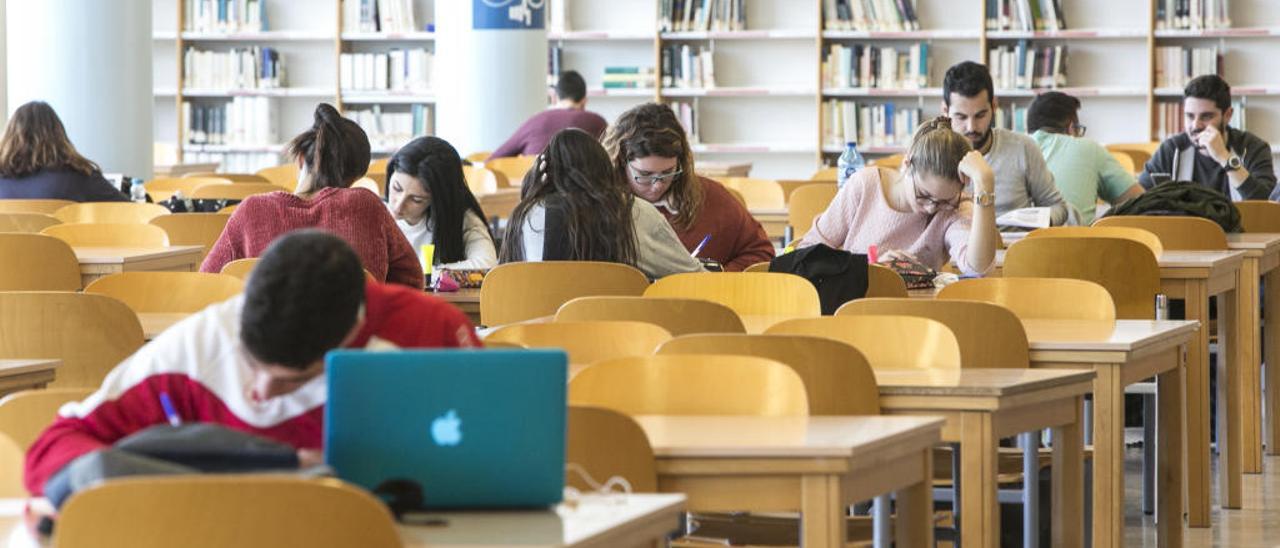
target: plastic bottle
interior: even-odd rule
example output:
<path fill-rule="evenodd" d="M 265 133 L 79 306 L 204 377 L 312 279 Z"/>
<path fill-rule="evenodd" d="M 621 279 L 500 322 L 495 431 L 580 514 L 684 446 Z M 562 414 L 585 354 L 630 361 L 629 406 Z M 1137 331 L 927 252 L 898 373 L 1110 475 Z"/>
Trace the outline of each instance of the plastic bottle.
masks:
<path fill-rule="evenodd" d="M 858 151 L 856 142 L 848 142 L 843 153 L 840 156 L 837 163 L 837 182 L 838 188 L 842 188 L 848 178 L 865 167 L 865 160 Z"/>
<path fill-rule="evenodd" d="M 143 181 L 142 179 L 136 178 L 132 182 L 130 192 L 130 197 L 133 202 L 143 203 L 147 203 L 147 196 Z"/>

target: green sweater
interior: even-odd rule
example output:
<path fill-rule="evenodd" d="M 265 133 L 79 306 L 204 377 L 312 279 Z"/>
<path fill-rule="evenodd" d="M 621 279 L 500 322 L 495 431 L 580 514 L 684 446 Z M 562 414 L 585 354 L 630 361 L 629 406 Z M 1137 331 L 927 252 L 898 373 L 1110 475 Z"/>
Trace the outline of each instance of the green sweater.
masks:
<path fill-rule="evenodd" d="M 1090 225 L 1094 220 L 1097 200 L 1100 198 L 1108 202 L 1113 202 L 1138 183 L 1133 175 L 1125 171 L 1110 153 L 1101 145 L 1093 140 L 1037 130 L 1032 136 L 1040 148 L 1061 194 L 1080 213 L 1082 225 Z"/>

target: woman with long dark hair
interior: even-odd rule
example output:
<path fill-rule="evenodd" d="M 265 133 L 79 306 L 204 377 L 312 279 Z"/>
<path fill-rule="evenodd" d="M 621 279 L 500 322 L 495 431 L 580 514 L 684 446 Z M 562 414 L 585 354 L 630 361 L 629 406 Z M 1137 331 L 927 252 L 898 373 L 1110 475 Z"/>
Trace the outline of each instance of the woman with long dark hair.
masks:
<path fill-rule="evenodd" d="M 462 161 L 455 148 L 446 141 L 436 137 L 419 137 L 401 147 L 388 162 L 388 208 L 398 226 L 420 257 L 423 245 L 432 245 L 434 249 L 432 260 L 438 267 L 453 269 L 487 269 L 497 265 L 497 256 L 493 238 L 484 220 L 484 213 L 467 185 L 462 169 Z"/>
<path fill-rule="evenodd" d="M 128 197 L 104 178 L 98 165 L 79 154 L 70 141 L 61 120 L 51 106 L 44 102 L 34 101 L 23 105 L 14 112 L 0 140 L 0 199 L 62 199 L 82 202 L 95 201 L 127 201 Z"/>

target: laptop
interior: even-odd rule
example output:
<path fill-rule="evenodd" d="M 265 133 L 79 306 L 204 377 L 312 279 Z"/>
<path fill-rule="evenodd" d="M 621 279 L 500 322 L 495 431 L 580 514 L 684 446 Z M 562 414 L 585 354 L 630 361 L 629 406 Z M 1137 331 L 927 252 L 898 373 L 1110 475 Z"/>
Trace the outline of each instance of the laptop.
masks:
<path fill-rule="evenodd" d="M 567 354 L 558 350 L 413 350 L 386 352 L 343 350 L 327 354 L 328 401 L 325 412 L 324 458 L 340 478 L 368 489 L 393 505 L 405 487 L 421 491 L 421 509 L 545 507 L 561 502 L 564 483 L 566 416 Z"/>

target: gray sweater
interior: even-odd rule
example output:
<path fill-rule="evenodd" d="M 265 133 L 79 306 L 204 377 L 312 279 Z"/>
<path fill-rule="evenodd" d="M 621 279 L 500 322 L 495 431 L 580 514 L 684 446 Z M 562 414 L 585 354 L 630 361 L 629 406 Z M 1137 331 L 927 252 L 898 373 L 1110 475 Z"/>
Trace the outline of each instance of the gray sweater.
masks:
<path fill-rule="evenodd" d="M 991 137 L 994 141 L 990 150 L 984 157 L 994 172 L 995 178 L 995 203 L 997 216 L 1012 210 L 1029 207 L 1051 207 L 1051 225 L 1058 226 L 1068 223 L 1069 218 L 1074 225 L 1079 216 L 1071 214 L 1073 209 L 1060 193 L 1055 185 L 1053 175 L 1048 166 L 1037 143 L 1030 136 L 993 127 Z"/>
<path fill-rule="evenodd" d="M 1238 190 L 1231 187 L 1227 171 L 1207 154 L 1199 153 L 1185 132 L 1179 133 L 1164 141 L 1143 168 L 1138 180 L 1144 188 L 1150 189 L 1157 183 L 1152 174 L 1160 174 L 1165 180 L 1192 181 L 1202 186 L 1216 190 L 1233 201 L 1279 199 L 1270 146 L 1267 142 L 1248 132 L 1228 127 L 1226 142 L 1228 149 L 1241 158 L 1243 164 L 1250 176 L 1241 184 Z"/>

